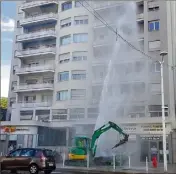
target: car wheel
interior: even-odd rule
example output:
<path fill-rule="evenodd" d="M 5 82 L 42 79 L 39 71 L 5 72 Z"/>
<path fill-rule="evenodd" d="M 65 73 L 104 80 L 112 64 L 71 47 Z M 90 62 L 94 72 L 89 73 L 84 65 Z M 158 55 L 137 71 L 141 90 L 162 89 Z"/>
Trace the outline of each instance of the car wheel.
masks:
<path fill-rule="evenodd" d="M 38 166 L 34 164 L 32 164 L 29 166 L 29 170 L 30 174 L 38 174 L 39 170 L 38 171 Z"/>
<path fill-rule="evenodd" d="M 43 174 L 51 174 L 52 170 L 47 170 L 43 172 L 45 173 Z"/>

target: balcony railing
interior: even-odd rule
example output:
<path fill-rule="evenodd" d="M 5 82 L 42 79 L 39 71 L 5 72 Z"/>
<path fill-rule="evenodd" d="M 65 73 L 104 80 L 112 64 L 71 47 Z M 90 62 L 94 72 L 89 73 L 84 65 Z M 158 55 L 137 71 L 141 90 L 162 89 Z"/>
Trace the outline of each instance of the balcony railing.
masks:
<path fill-rule="evenodd" d="M 20 101 L 22 102 L 19 102 L 13 105 L 17 105 L 21 108 L 31 108 L 46 107 L 50 107 L 52 104 L 53 103 L 48 101 L 44 102 L 34 102 L 28 103 L 24 101 Z"/>
<path fill-rule="evenodd" d="M 24 2 L 21 6 L 21 8 L 22 10 L 30 8 L 37 6 L 39 6 L 49 4 L 55 3 L 58 4 L 58 0 L 49 0 L 47 1 L 38 1 Z"/>
<path fill-rule="evenodd" d="M 94 28 L 106 27 L 107 26 L 100 21 L 95 20 L 94 23 Z M 115 25 L 115 21 L 113 22 L 114 21 L 110 21 L 106 20 L 106 23 L 112 26 L 113 25 Z"/>
<path fill-rule="evenodd" d="M 100 2 L 96 1 L 98 2 L 94 1 L 95 3 L 94 4 L 94 8 L 95 10 L 99 10 L 113 6 L 112 7 L 119 5 L 123 4 L 122 3 L 121 1 L 116 2 L 118 1 L 104 1 L 103 4 L 101 0 Z"/>
<path fill-rule="evenodd" d="M 104 38 L 102 39 L 95 39 L 93 45 L 93 46 L 102 45 L 108 45 L 106 44 L 110 45 L 114 43 L 112 42 L 115 41 L 113 37 L 109 36 L 104 36 Z"/>
<path fill-rule="evenodd" d="M 20 20 L 20 24 L 23 25 L 31 23 L 34 23 L 43 21 L 47 20 L 46 21 L 52 20 L 56 20 L 57 22 L 58 15 L 54 13 L 49 13 L 47 14 L 40 14 L 33 16 L 29 16 Z"/>
<path fill-rule="evenodd" d="M 54 72 L 54 65 L 41 65 L 41 64 L 37 66 L 26 67 L 16 68 L 16 74 L 30 73 L 33 72 L 41 72 L 50 71 Z"/>
<path fill-rule="evenodd" d="M 136 15 L 137 21 L 143 21 L 144 19 L 144 13 L 141 13 Z"/>
<path fill-rule="evenodd" d="M 27 57 L 31 56 L 45 54 L 46 52 L 46 54 L 50 53 L 55 54 L 56 52 L 56 47 L 52 46 L 47 46 L 49 47 L 44 46 L 40 46 L 42 47 L 38 47 L 29 49 L 22 50 L 20 51 L 16 51 L 15 54 L 16 57 Z"/>
<path fill-rule="evenodd" d="M 19 92 L 22 91 L 20 92 L 27 91 L 42 90 L 53 90 L 53 84 L 51 83 L 38 83 L 36 84 L 31 84 L 29 85 L 25 84 L 21 84 L 17 86 L 16 92 Z"/>
<path fill-rule="evenodd" d="M 33 116 L 34 115 L 20 115 L 20 119 L 21 121 L 24 120 L 32 120 Z"/>
<path fill-rule="evenodd" d="M 34 32 L 23 34 L 17 36 L 17 41 L 31 40 L 32 38 L 32 40 L 35 39 L 47 37 L 56 37 L 56 33 L 55 29 L 49 29 L 47 30 L 40 30 L 36 32 Z"/>

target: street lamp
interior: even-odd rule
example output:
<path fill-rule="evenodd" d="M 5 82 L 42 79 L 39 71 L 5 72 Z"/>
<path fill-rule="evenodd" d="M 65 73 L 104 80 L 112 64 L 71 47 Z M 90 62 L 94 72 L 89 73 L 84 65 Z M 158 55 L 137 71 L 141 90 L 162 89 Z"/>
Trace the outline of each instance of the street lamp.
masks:
<path fill-rule="evenodd" d="M 163 136 L 163 149 L 164 165 L 164 171 L 167 172 L 167 159 L 166 144 L 166 134 L 165 119 L 165 111 L 164 96 L 164 89 L 163 76 L 163 72 L 164 56 L 166 56 L 168 53 L 166 51 L 162 51 L 160 54 L 161 57 L 161 61 L 159 61 L 160 65 L 161 77 L 161 90 L 162 106 L 162 120 Z"/>

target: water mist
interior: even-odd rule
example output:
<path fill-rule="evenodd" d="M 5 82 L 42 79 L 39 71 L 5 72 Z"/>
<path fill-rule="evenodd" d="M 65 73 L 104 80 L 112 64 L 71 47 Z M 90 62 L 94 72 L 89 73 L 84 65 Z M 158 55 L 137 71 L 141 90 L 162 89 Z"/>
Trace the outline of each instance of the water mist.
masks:
<path fill-rule="evenodd" d="M 142 55 L 130 47 L 130 46 L 117 36 L 117 40 L 114 41 L 112 54 L 108 57 L 109 63 L 107 69 L 107 74 L 104 81 L 101 95 L 101 99 L 99 105 L 99 115 L 96 122 L 95 129 L 96 129 L 105 124 L 109 121 L 112 121 L 119 125 L 121 124 L 116 121 L 122 119 L 127 116 L 124 112 L 124 105 L 130 108 L 132 104 L 132 102 L 136 100 L 137 95 L 128 84 L 133 85 L 133 89 L 134 88 L 138 89 L 140 83 L 140 89 L 142 84 L 141 82 L 142 72 L 137 73 L 137 75 L 132 74 L 134 62 L 135 63 L 142 60 Z M 136 47 L 140 50 L 140 46 L 138 43 L 137 29 L 136 18 L 136 3 L 127 1 L 120 5 L 119 9 L 116 13 L 116 20 L 115 22 L 118 33 L 124 38 L 130 42 Z M 98 144 L 96 156 L 112 156 L 112 148 L 118 141 L 120 137 L 118 135 L 116 131 L 112 130 L 102 134 L 97 143 Z M 114 38 L 116 37 L 114 32 Z M 121 147 L 118 148 L 121 149 Z"/>

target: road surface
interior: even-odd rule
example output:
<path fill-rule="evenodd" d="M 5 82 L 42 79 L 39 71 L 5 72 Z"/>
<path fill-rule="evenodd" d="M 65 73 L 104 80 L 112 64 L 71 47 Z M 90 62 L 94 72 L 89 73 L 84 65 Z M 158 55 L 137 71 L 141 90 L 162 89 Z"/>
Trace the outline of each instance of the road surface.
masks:
<path fill-rule="evenodd" d="M 65 172 L 61 172 L 57 170 L 51 173 L 54 174 L 77 174 L 79 173 L 77 172 L 67 172 L 63 171 Z M 91 173 L 93 172 L 80 172 L 79 174 L 101 174 L 101 172 Z M 18 172 L 18 174 L 29 174 L 29 172 L 24 172 L 20 171 L 22 172 Z M 5 172 L 5 171 L 1 173 L 2 174 L 9 174 L 11 173 L 6 171 L 7 172 Z M 39 174 L 44 174 L 42 172 Z"/>

